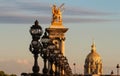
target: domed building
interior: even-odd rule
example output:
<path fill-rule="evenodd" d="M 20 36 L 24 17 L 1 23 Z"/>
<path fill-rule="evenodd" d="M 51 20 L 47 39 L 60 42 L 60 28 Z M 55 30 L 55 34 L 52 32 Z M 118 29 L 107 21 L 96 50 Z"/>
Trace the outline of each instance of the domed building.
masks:
<path fill-rule="evenodd" d="M 91 51 L 87 56 L 85 60 L 84 69 L 84 75 L 102 75 L 102 61 L 100 55 L 96 52 L 96 48 L 95 43 L 94 41 L 91 47 Z"/>

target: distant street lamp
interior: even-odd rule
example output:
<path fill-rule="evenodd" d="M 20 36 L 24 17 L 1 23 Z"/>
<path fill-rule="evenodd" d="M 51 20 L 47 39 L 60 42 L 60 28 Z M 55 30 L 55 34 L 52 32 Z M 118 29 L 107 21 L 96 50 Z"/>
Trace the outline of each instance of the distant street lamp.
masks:
<path fill-rule="evenodd" d="M 29 48 L 30 52 L 34 55 L 34 64 L 33 69 L 32 67 L 33 72 L 31 76 L 40 76 L 39 71 L 40 69 L 38 65 L 38 55 L 42 49 L 41 43 L 39 42 L 40 36 L 41 36 L 43 32 L 41 27 L 42 26 L 38 25 L 38 21 L 36 20 L 34 24 L 34 26 L 33 24 L 31 28 L 30 29 L 30 33 L 32 36 L 32 40 Z"/>
<path fill-rule="evenodd" d="M 116 67 L 117 69 L 117 75 L 119 76 L 119 69 L 120 67 L 118 63 Z"/>
<path fill-rule="evenodd" d="M 73 63 L 74 69 L 74 76 L 76 73 L 76 63 Z"/>
<path fill-rule="evenodd" d="M 112 76 L 114 73 L 112 69 L 111 74 Z"/>

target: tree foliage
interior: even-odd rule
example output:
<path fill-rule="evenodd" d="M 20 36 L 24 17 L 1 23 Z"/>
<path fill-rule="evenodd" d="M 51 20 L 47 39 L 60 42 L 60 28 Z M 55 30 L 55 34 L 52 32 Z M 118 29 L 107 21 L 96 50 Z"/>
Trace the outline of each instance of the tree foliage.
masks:
<path fill-rule="evenodd" d="M 10 74 L 12 75 L 7 74 L 3 71 L 0 71 L 0 76 L 18 76 L 15 74 Z"/>

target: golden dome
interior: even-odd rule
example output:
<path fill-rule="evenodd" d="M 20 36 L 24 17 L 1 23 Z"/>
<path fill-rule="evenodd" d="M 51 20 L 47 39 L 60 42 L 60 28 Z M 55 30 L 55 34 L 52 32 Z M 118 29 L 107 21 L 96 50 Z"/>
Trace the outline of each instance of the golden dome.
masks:
<path fill-rule="evenodd" d="M 87 56 L 85 62 L 91 62 L 100 63 L 101 61 L 101 57 L 100 56 L 96 51 L 96 47 L 94 42 L 91 47 L 91 51 Z"/>
<path fill-rule="evenodd" d="M 84 70 L 84 74 L 87 75 L 98 74 L 102 74 L 102 62 L 101 58 L 97 52 L 96 51 L 96 47 L 94 42 L 91 47 L 91 51 L 87 56 L 85 60 Z"/>
<path fill-rule="evenodd" d="M 94 52 L 92 52 L 88 54 L 86 58 L 86 62 L 93 62 L 100 63 L 101 62 L 101 58 L 98 53 Z"/>

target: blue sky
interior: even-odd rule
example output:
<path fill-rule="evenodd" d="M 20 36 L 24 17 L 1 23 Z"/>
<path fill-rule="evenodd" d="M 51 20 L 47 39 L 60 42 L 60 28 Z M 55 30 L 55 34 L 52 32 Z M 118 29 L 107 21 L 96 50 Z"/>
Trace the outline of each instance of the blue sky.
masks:
<path fill-rule="evenodd" d="M 105 74 L 109 74 L 113 69 L 115 74 L 116 74 L 116 68 L 115 68 L 118 63 L 120 63 L 119 56 L 120 58 L 120 40 L 119 42 L 120 36 L 119 34 L 120 30 L 120 4 L 119 6 L 120 0 L 0 0 L 0 51 L 0 68 L 8 73 L 14 73 L 19 74 L 22 72 L 31 72 L 31 68 L 33 64 L 33 57 L 28 48 L 31 40 L 31 37 L 29 33 L 29 29 L 33 24 L 36 19 L 38 20 L 43 29 L 50 26 L 51 18 L 51 7 L 53 4 L 60 5 L 65 2 L 64 8 L 65 6 L 65 9 L 63 13 L 63 23 L 65 27 L 69 28 L 68 32 L 66 34 L 66 42 L 65 49 L 66 47 L 65 53 L 70 63 L 72 69 L 73 67 L 73 63 L 75 62 L 77 66 L 77 73 L 83 73 L 83 69 L 84 61 L 87 55 L 90 51 L 93 37 L 96 43 L 97 51 L 100 55 L 103 61 L 103 70 Z M 42 67 L 43 63 L 41 58 L 39 58 L 39 64 L 42 71 Z"/>

